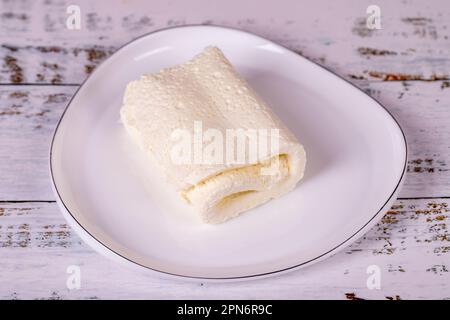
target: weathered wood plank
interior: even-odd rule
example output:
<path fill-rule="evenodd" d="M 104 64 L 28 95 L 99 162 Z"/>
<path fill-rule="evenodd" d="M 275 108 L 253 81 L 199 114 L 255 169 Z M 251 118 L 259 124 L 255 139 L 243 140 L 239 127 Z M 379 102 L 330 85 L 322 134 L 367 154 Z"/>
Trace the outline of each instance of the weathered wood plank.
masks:
<path fill-rule="evenodd" d="M 449 270 L 450 240 L 448 230 L 450 211 L 448 199 L 410 200 L 397 201 L 380 223 L 354 244 L 336 255 L 311 267 L 274 278 L 226 284 L 198 283 L 166 280 L 133 271 L 98 254 L 86 246 L 68 226 L 54 203 L 1 203 L 0 210 L 0 298 L 32 299 L 111 298 L 266 298 L 323 298 L 348 299 L 356 297 L 363 298 L 400 299 L 423 298 L 450 298 L 450 277 Z M 66 286 L 67 277 L 66 270 L 69 265 L 76 265 L 81 267 L 81 289 L 69 290 Z M 365 272 L 370 265 L 379 266 L 381 274 L 381 290 L 369 290 L 365 284 L 369 275 Z"/>
<path fill-rule="evenodd" d="M 68 83 L 79 84 L 102 61 L 123 44 L 143 34 L 165 27 L 189 24 L 215 24 L 234 27 L 256 33 L 286 46 L 328 67 L 349 79 L 362 79 L 386 81 L 411 80 L 437 80 L 448 79 L 450 75 L 450 29 L 448 25 L 450 10 L 445 0 L 433 0 L 425 7 L 420 0 L 397 2 L 384 0 L 376 1 L 381 10 L 382 30 L 370 30 L 366 28 L 366 6 L 359 1 L 349 0 L 336 2 L 320 0 L 306 6 L 301 2 L 293 0 L 282 1 L 276 6 L 264 7 L 256 0 L 247 1 L 243 5 L 241 1 L 225 1 L 213 4 L 207 0 L 181 1 L 169 2 L 158 0 L 150 5 L 146 2 L 134 1 L 119 2 L 112 6 L 104 0 L 94 2 L 84 0 L 76 1 L 81 10 L 82 22 L 80 31 L 66 29 L 67 8 L 71 1 L 23 1 L 0 1 L 0 83 L 46 83 L 51 84 Z"/>
<path fill-rule="evenodd" d="M 0 193 L 0 200 L 52 200 L 53 196 L 50 187 L 50 182 L 48 166 L 48 156 L 52 134 L 67 102 L 75 91 L 77 87 L 54 87 L 50 86 L 40 87 L 34 86 L 0 87 L 0 170 L 1 174 Z"/>
<path fill-rule="evenodd" d="M 449 257 L 450 246 L 448 233 L 450 184 L 450 133 L 448 126 L 450 119 L 449 82 L 450 68 L 450 8 L 446 0 L 428 0 L 426 7 L 421 0 L 396 1 L 380 0 L 375 3 L 381 8 L 382 30 L 369 31 L 365 26 L 366 5 L 356 0 L 333 1 L 317 0 L 312 5 L 293 0 L 285 0 L 266 8 L 259 0 L 211 2 L 207 0 L 146 2 L 130 0 L 112 5 L 106 0 L 92 1 L 78 0 L 82 14 L 82 30 L 70 31 L 65 27 L 66 7 L 74 2 L 66 0 L 0 0 L 0 299 L 5 298 L 42 298 L 46 299 L 79 298 L 328 298 L 346 299 L 363 298 L 401 299 L 414 298 L 450 298 Z M 133 272 L 100 256 L 87 247 L 70 229 L 52 202 L 1 203 L 14 200 L 52 200 L 47 167 L 50 138 L 56 123 L 77 86 L 1 86 L 2 84 L 79 84 L 101 62 L 123 44 L 143 34 L 162 28 L 186 24 L 215 24 L 234 27 L 256 33 L 282 44 L 346 77 L 377 98 L 395 115 L 405 130 L 409 147 L 408 171 L 401 197 L 446 197 L 429 200 L 399 200 L 378 225 L 352 246 L 328 260 L 309 268 L 279 277 L 258 281 L 227 284 L 194 283 L 162 280 Z M 66 267 L 77 264 L 82 270 L 82 288 L 71 292 L 66 287 Z M 381 290 L 367 290 L 368 265 L 378 265 L 381 271 Z"/>
<path fill-rule="evenodd" d="M 50 188 L 48 169 L 48 154 L 51 137 L 57 122 L 63 110 L 77 87 L 67 86 L 0 86 L 0 150 L 6 150 L 0 153 L 0 170 L 2 174 L 0 186 L 0 200 L 53 200 L 54 196 Z M 450 117 L 450 102 L 448 98 L 450 91 L 445 82 L 414 82 L 392 83 L 359 81 L 359 85 L 381 101 L 397 118 L 405 131 L 409 147 L 409 163 L 407 177 L 399 197 L 450 196 L 450 132 L 448 128 Z"/>
<path fill-rule="evenodd" d="M 408 145 L 408 164 L 406 177 L 400 197 L 449 196 L 450 192 L 450 132 L 449 128 L 450 118 L 450 82 L 444 81 L 432 83 L 411 82 L 385 83 L 360 83 L 359 86 L 378 100 L 393 114 L 400 124 L 404 131 Z"/>

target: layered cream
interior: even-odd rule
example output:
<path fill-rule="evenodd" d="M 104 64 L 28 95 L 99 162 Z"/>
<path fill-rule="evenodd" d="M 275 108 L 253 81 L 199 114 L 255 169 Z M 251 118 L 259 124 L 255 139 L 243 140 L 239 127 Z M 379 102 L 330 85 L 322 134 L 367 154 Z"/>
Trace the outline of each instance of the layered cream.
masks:
<path fill-rule="evenodd" d="M 133 139 L 156 165 L 160 168 L 170 184 L 178 191 L 182 199 L 207 223 L 220 223 L 292 190 L 303 176 L 306 160 L 304 149 L 294 136 L 241 76 L 235 70 L 220 50 L 214 47 L 208 47 L 201 53 L 186 63 L 151 74 L 147 74 L 127 86 L 121 111 L 121 119 L 127 131 Z M 173 133 L 182 130 L 189 132 L 195 131 L 194 124 L 201 122 L 203 130 L 212 129 L 226 136 L 227 130 L 236 129 L 253 132 L 277 130 L 277 149 L 269 148 L 263 153 L 259 152 L 257 160 L 250 156 L 251 148 L 244 149 L 246 162 L 228 162 L 225 155 L 222 161 L 208 162 L 196 161 L 195 156 L 191 157 L 192 161 L 174 161 L 173 154 L 174 148 L 179 141 L 175 141 Z M 202 139 L 200 145 L 206 147 L 212 142 L 207 139 Z M 199 149 L 194 146 L 189 150 Z"/>

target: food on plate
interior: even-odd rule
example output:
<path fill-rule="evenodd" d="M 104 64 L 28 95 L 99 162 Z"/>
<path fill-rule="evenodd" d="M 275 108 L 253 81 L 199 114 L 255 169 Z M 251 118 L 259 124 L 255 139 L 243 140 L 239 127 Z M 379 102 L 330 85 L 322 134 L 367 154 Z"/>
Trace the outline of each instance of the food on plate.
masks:
<path fill-rule="evenodd" d="M 145 74 L 138 80 L 130 82 L 125 91 L 121 112 L 121 119 L 129 135 L 161 170 L 169 182 L 179 193 L 182 199 L 207 223 L 220 223 L 292 190 L 303 176 L 306 162 L 306 155 L 302 145 L 244 79 L 236 71 L 219 48 L 209 47 L 188 62 L 151 74 Z"/>

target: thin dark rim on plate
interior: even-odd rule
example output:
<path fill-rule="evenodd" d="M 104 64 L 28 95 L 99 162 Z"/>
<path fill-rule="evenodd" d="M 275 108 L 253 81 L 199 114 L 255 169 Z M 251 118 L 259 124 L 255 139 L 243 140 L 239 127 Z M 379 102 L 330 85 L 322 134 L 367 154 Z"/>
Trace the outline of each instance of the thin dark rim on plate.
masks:
<path fill-rule="evenodd" d="M 263 273 L 240 276 L 228 277 L 206 277 L 178 274 L 152 268 L 135 261 L 117 252 L 106 245 L 87 230 L 75 217 L 64 202 L 59 191 L 54 178 L 52 160 L 54 142 L 60 125 L 66 112 L 79 91 L 90 77 L 96 72 L 107 59 L 100 64 L 81 84 L 69 101 L 58 122 L 51 141 L 49 158 L 50 172 L 51 180 L 58 198 L 60 202 L 76 224 L 89 236 L 104 248 L 119 257 L 140 267 L 167 275 L 191 279 L 206 280 L 233 280 L 256 278 L 272 275 L 305 266 L 331 253 L 343 248 L 345 244 L 354 238 L 379 215 L 395 194 L 401 183 L 405 174 L 407 163 L 407 157 L 408 153 L 406 137 L 399 123 L 383 104 L 346 79 L 325 67 L 305 57 L 301 56 L 303 58 L 336 76 L 358 90 L 362 92 L 378 104 L 394 120 L 402 135 L 405 148 L 405 161 L 403 167 L 402 173 L 396 186 L 386 201 L 371 219 L 370 219 L 352 235 L 338 245 L 314 258 L 293 266 L 273 271 Z M 205 25 L 199 24 L 188 24 L 188 25 L 169 27 L 156 30 L 142 35 L 126 43 L 118 48 L 111 56 L 111 57 L 125 47 L 134 42 L 150 35 L 168 30 L 181 28 L 194 27 L 226 29 L 243 33 L 274 43 L 273 41 L 255 34 L 235 28 L 209 24 Z M 275 43 L 290 52 L 297 54 L 285 46 Z"/>

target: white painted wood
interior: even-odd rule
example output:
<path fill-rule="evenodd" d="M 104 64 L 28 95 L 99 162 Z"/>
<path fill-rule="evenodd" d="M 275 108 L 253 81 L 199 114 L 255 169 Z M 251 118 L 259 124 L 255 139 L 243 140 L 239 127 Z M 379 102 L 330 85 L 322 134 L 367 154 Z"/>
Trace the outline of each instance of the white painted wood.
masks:
<path fill-rule="evenodd" d="M 62 298 L 66 299 L 83 298 L 161 298 L 165 299 L 180 298 L 245 298 L 249 299 L 296 298 L 324 298 L 345 299 L 353 293 L 360 298 L 372 299 L 398 296 L 402 299 L 421 298 L 450 298 L 450 286 L 449 261 L 450 249 L 447 225 L 450 217 L 448 199 L 410 200 L 397 201 L 390 212 L 366 236 L 336 255 L 314 266 L 273 278 L 225 284 L 165 280 L 133 271 L 96 253 L 86 246 L 68 226 L 60 214 L 55 203 L 3 203 L 0 207 L 0 298 Z M 67 277 L 66 270 L 69 265 L 78 265 L 81 269 L 81 290 L 68 290 L 66 286 Z M 369 275 L 365 272 L 370 265 L 378 265 L 381 273 L 381 290 L 369 290 L 365 284 Z"/>
<path fill-rule="evenodd" d="M 0 193 L 0 200 L 54 200 L 50 187 L 50 181 L 48 165 L 48 157 L 52 135 L 55 127 L 69 99 L 77 87 L 54 87 L 22 86 L 18 87 L 0 86 L 0 170 L 1 174 Z"/>
<path fill-rule="evenodd" d="M 143 34 L 163 28 L 187 24 L 217 24 L 247 30 L 280 43 L 330 68 L 341 75 L 350 78 L 365 78 L 370 80 L 425 79 L 448 78 L 450 73 L 450 29 L 446 26 L 450 18 L 450 11 L 446 0 L 427 1 L 427 6 L 420 0 L 396 1 L 380 0 L 375 3 L 381 8 L 382 29 L 370 31 L 366 27 L 366 8 L 371 2 L 354 0 L 336 1 L 317 0 L 313 3 L 293 0 L 278 1 L 276 5 L 262 4 L 257 0 L 243 1 L 213 1 L 205 0 L 181 1 L 156 1 L 148 2 L 135 0 L 118 2 L 111 6 L 107 0 L 93 1 L 82 0 L 75 2 L 80 6 L 82 17 L 81 30 L 68 30 L 66 26 L 67 8 L 71 1 L 0 1 L 0 40 L 2 44 L 0 48 L 0 83 L 81 83 L 92 69 L 123 44 Z"/>
<path fill-rule="evenodd" d="M 0 170 L 2 174 L 2 182 L 0 186 L 0 200 L 53 200 L 54 197 L 49 184 L 48 161 L 49 146 L 55 126 L 76 87 L 66 86 L 0 86 L 0 151 Z M 421 82 L 413 81 L 405 83 L 373 82 L 358 81 L 359 86 L 380 100 L 396 117 L 405 131 L 409 149 L 409 165 L 404 185 L 399 197 L 450 196 L 450 133 L 448 126 L 450 115 L 450 102 L 448 98 L 450 88 L 441 88 L 443 82 Z"/>
<path fill-rule="evenodd" d="M 403 189 L 400 193 L 400 197 L 450 196 L 450 132 L 449 128 L 450 122 L 450 88 L 446 88 L 446 82 L 413 82 L 379 83 L 361 83 L 360 86 L 383 104 L 395 117 L 404 131 L 408 146 L 408 167 Z"/>
<path fill-rule="evenodd" d="M 377 0 L 382 16 L 382 30 L 369 31 L 365 27 L 366 7 L 373 2 L 355 0 L 333 1 L 317 0 L 313 3 L 293 0 L 278 1 L 276 5 L 259 1 L 159 0 L 149 2 L 130 0 L 118 2 L 77 0 L 82 12 L 82 30 L 72 31 L 65 29 L 66 9 L 72 1 L 21 0 L 0 2 L 0 84 L 80 84 L 95 67 L 121 45 L 141 35 L 164 27 L 187 24 L 218 24 L 251 31 L 289 47 L 349 79 L 381 101 L 396 116 L 406 133 L 409 150 L 409 167 L 401 197 L 447 197 L 430 200 L 423 199 L 398 201 L 391 212 L 361 240 L 330 259 L 306 269 L 271 279 L 227 284 L 204 284 L 162 280 L 133 272 L 100 256 L 87 247 L 68 227 L 53 203 L 0 203 L 0 299 L 21 298 L 67 299 L 90 298 L 329 298 L 343 299 L 355 297 L 366 298 L 450 298 L 448 254 L 450 250 L 447 222 L 449 218 L 450 166 L 450 84 L 447 80 L 450 74 L 450 7 L 447 0 L 411 0 L 399 1 Z M 0 201 L 25 200 L 53 200 L 48 178 L 48 150 L 52 132 L 64 108 L 78 86 L 0 86 Z M 83 286 L 80 290 L 70 291 L 65 286 L 67 265 L 81 265 Z M 381 290 L 367 290 L 366 285 L 366 267 L 373 264 L 378 265 L 382 275 Z"/>

